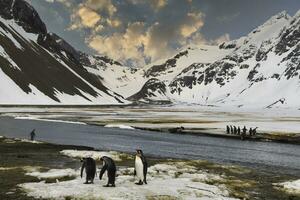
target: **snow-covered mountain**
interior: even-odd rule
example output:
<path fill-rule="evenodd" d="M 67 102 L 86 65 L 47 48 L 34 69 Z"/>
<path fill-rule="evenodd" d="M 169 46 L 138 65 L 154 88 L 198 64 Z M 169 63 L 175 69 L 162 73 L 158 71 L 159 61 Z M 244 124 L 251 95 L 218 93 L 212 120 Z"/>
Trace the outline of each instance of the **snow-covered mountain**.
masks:
<path fill-rule="evenodd" d="M 130 100 L 148 101 L 159 100 L 168 102 L 185 103 L 192 103 L 206 105 L 248 107 L 250 106 L 262 108 L 267 107 L 283 106 L 288 107 L 300 107 L 300 42 L 300 11 L 298 11 L 294 17 L 290 17 L 286 12 L 282 12 L 272 17 L 266 22 L 254 30 L 246 36 L 239 39 L 221 44 L 218 47 L 214 46 L 209 46 L 191 47 L 163 63 L 144 69 L 144 76 L 147 80 L 142 90 L 131 96 Z"/>
<path fill-rule="evenodd" d="M 138 69 L 129 68 L 107 57 L 87 55 L 75 49 L 63 39 L 53 33 L 48 33 L 45 25 L 41 20 L 37 12 L 25 1 L 0 0 L 0 104 L 115 104 L 135 102 L 160 103 L 180 103 L 223 106 L 245 107 L 252 106 L 260 108 L 282 106 L 299 108 L 300 86 L 300 10 L 291 18 L 285 11 L 274 16 L 246 36 L 239 39 L 214 46 L 203 45 L 190 47 L 181 51 L 172 57 L 164 61 L 160 61 Z"/>
<path fill-rule="evenodd" d="M 45 25 L 41 20 L 37 12 L 26 2 L 22 0 L 15 1 L 11 0 L 0 0 L 0 104 L 56 104 L 60 103 L 67 104 L 112 104 L 129 103 L 122 96 L 112 91 L 103 84 L 100 77 L 88 72 L 85 66 L 93 67 L 92 62 L 97 61 L 98 66 L 113 65 L 120 65 L 120 64 L 105 57 L 92 57 L 77 51 L 65 41 L 54 33 L 48 33 Z"/>

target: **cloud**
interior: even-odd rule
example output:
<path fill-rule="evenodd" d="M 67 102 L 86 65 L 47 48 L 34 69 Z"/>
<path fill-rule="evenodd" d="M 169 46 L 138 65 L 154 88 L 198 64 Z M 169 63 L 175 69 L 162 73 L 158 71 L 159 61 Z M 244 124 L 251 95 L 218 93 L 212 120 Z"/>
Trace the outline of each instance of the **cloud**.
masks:
<path fill-rule="evenodd" d="M 213 44 L 218 45 L 224 42 L 226 42 L 230 41 L 230 35 L 227 33 L 217 38 L 213 41 Z"/>
<path fill-rule="evenodd" d="M 113 16 L 117 11 L 117 9 L 111 0 L 86 0 L 84 3 L 85 6 L 97 11 L 104 12 L 110 16 Z"/>
<path fill-rule="evenodd" d="M 66 6 L 67 7 L 71 7 L 72 6 L 72 2 L 68 0 L 45 0 L 46 2 L 51 3 L 57 2 L 62 4 Z"/>
<path fill-rule="evenodd" d="M 240 12 L 235 12 L 237 13 L 233 13 L 229 15 L 218 16 L 217 18 L 217 22 L 218 21 L 222 23 L 226 23 L 230 22 L 240 16 Z"/>
<path fill-rule="evenodd" d="M 115 27 L 115 28 L 120 26 L 122 24 L 121 20 L 117 19 L 113 19 L 107 18 L 106 21 L 109 26 L 114 27 Z"/>
<path fill-rule="evenodd" d="M 184 23 L 181 27 L 180 32 L 181 30 L 181 35 L 184 37 L 188 37 L 190 36 L 201 28 L 204 24 L 203 17 L 205 16 L 200 12 L 196 13 L 189 13 L 187 14 L 186 23 Z"/>
<path fill-rule="evenodd" d="M 157 9 L 160 9 L 166 6 L 167 4 L 167 0 L 150 0 L 150 2 L 151 2 L 153 7 Z"/>
<path fill-rule="evenodd" d="M 139 65 L 143 65 L 145 64 L 143 51 L 142 50 L 145 39 L 144 30 L 144 23 L 140 22 L 134 22 L 136 23 L 129 24 L 124 34 L 119 33 L 115 33 L 109 36 L 94 35 L 87 39 L 87 42 L 89 46 L 97 51 L 101 54 L 109 55 L 111 57 L 117 60 L 126 60 L 131 59 L 134 64 Z"/>
<path fill-rule="evenodd" d="M 76 30 L 84 35 L 86 45 L 101 55 L 106 55 L 114 59 L 131 65 L 142 66 L 151 62 L 171 56 L 176 53 L 180 49 L 190 45 L 209 44 L 215 44 L 229 39 L 229 35 L 223 35 L 214 40 L 207 40 L 200 31 L 205 24 L 205 14 L 191 6 L 192 0 L 185 0 L 180 2 L 169 0 L 126 0 L 120 2 L 112 0 L 78 0 L 79 4 L 73 3 L 71 8 L 69 9 L 72 14 L 71 19 L 70 30 Z M 59 1 L 62 3 L 66 0 L 47 0 L 50 1 Z"/>
<path fill-rule="evenodd" d="M 92 31 L 100 32 L 104 30 L 107 25 L 111 27 L 119 27 L 122 23 L 119 19 L 115 18 L 114 19 L 114 15 L 117 11 L 117 9 L 111 0 L 83 0 L 77 7 L 74 3 L 72 12 L 71 19 L 72 24 L 70 25 L 69 30 L 73 30 L 85 28 L 91 28 Z M 64 0 L 58 0 L 61 1 L 66 1 Z"/>
<path fill-rule="evenodd" d="M 95 34 L 88 38 L 87 41 L 88 45 L 99 53 L 108 55 L 108 56 L 118 60 L 130 60 L 132 64 L 142 66 L 148 61 L 153 61 L 170 56 L 176 52 L 176 47 L 181 47 L 193 41 L 196 41 L 200 43 L 200 34 L 194 34 L 199 31 L 204 24 L 204 15 L 200 12 L 188 12 L 184 18 L 171 25 L 168 21 L 162 22 L 156 22 L 147 27 L 145 23 L 139 22 L 129 23 L 124 32 L 116 32 L 110 35 L 105 35 Z M 201 35 L 201 41 L 205 40 Z"/>
<path fill-rule="evenodd" d="M 101 18 L 101 16 L 96 12 L 87 7 L 83 6 L 79 8 L 79 9 L 76 13 L 75 17 L 79 16 L 81 23 L 79 23 L 85 27 L 93 28 Z"/>
<path fill-rule="evenodd" d="M 158 10 L 163 8 L 168 4 L 168 0 L 127 0 L 131 3 L 135 5 L 140 4 L 147 4 L 151 6 L 154 10 L 158 11 Z"/>

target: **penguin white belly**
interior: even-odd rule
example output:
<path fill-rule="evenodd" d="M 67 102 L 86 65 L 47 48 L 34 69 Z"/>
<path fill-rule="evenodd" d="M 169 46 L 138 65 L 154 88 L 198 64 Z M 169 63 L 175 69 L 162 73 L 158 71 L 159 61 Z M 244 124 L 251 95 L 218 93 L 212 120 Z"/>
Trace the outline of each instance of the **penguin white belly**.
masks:
<path fill-rule="evenodd" d="M 136 175 L 138 179 L 139 180 L 143 181 L 144 180 L 143 165 L 142 161 L 140 157 L 136 156 L 135 161 L 135 165 Z"/>

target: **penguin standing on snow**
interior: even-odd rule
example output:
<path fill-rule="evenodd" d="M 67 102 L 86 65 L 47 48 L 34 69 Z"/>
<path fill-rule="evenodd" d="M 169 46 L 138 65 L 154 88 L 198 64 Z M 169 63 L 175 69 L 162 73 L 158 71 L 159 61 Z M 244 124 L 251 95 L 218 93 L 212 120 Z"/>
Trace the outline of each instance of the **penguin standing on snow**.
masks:
<path fill-rule="evenodd" d="M 30 140 L 33 141 L 34 141 L 36 136 L 35 130 L 34 128 L 30 134 Z"/>
<path fill-rule="evenodd" d="M 253 129 L 252 134 L 255 135 L 257 134 L 257 131 L 256 131 L 258 127 L 257 127 Z"/>
<path fill-rule="evenodd" d="M 234 132 L 233 127 L 234 126 L 230 125 L 230 133 L 233 134 Z"/>
<path fill-rule="evenodd" d="M 238 127 L 234 126 L 234 135 L 238 134 L 237 133 L 237 128 Z"/>
<path fill-rule="evenodd" d="M 143 150 L 138 149 L 137 152 L 135 159 L 135 166 L 134 175 L 137 176 L 138 180 L 137 185 L 143 185 L 143 183 L 147 184 L 146 178 L 148 165 L 147 162 L 147 161 L 142 151 Z"/>
<path fill-rule="evenodd" d="M 83 171 L 85 168 L 86 176 L 86 182 L 84 184 L 94 183 L 93 182 L 95 177 L 96 171 L 96 163 L 94 159 L 89 157 L 87 158 L 85 158 L 81 159 L 82 164 L 83 162 L 81 169 L 81 179 L 83 175 Z"/>
<path fill-rule="evenodd" d="M 226 133 L 229 134 L 230 134 L 230 128 L 227 124 L 226 129 Z"/>
<path fill-rule="evenodd" d="M 237 132 L 238 136 L 239 135 L 241 134 L 241 130 L 240 127 L 238 127 Z"/>
<path fill-rule="evenodd" d="M 113 159 L 110 158 L 106 156 L 102 156 L 100 160 L 103 162 L 103 166 L 102 168 L 99 177 L 101 181 L 102 177 L 106 170 L 107 170 L 108 182 L 104 187 L 115 187 L 115 182 L 116 170 L 116 166 L 113 160 Z"/>

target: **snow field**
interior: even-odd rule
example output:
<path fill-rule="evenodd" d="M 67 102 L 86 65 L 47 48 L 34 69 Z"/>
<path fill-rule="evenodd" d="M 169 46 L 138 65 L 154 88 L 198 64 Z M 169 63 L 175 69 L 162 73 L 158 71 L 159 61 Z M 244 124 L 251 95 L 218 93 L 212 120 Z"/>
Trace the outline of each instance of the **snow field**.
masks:
<path fill-rule="evenodd" d="M 64 150 L 60 152 L 60 153 L 66 156 L 73 158 L 78 158 L 78 159 L 86 157 L 90 157 L 96 160 L 100 160 L 100 158 L 104 156 L 111 157 L 113 160 L 118 161 L 122 161 L 121 157 L 122 155 L 123 154 L 113 151 L 108 152 L 98 151 L 94 151 L 76 150 Z"/>
<path fill-rule="evenodd" d="M 290 193 L 300 194 L 300 179 L 298 180 L 292 181 L 288 181 L 286 182 L 273 184 L 275 187 L 279 187 L 286 191 Z"/>
<path fill-rule="evenodd" d="M 95 179 L 94 184 L 87 185 L 82 183 L 86 180 L 79 177 L 80 171 L 78 170 L 66 169 L 53 169 L 46 172 L 34 172 L 26 174 L 40 178 L 57 178 L 77 174 L 77 176 L 72 180 L 53 183 L 47 183 L 43 181 L 35 183 L 26 183 L 18 185 L 28 194 L 26 195 L 37 198 L 42 198 L 63 199 L 67 198 L 76 199 L 114 199 L 145 200 L 160 197 L 165 197 L 165 199 L 196 199 L 235 200 L 229 197 L 229 192 L 224 185 L 218 186 L 207 184 L 208 181 L 219 180 L 223 179 L 223 177 L 201 171 L 183 162 L 175 162 L 173 163 L 157 164 L 148 168 L 148 185 L 138 186 L 134 184 L 135 180 L 133 173 L 134 168 L 124 167 L 120 167 L 117 172 L 116 184 L 116 188 L 103 188 L 102 185 L 106 184 L 107 179 L 104 175 L 104 180 Z M 93 154 L 94 152 L 89 153 Z"/>

